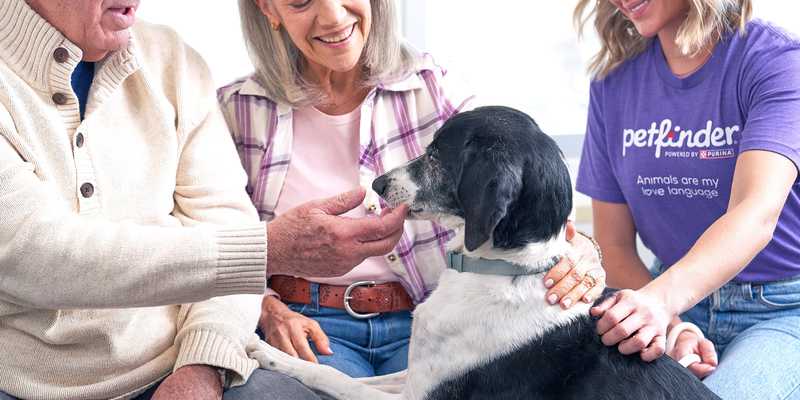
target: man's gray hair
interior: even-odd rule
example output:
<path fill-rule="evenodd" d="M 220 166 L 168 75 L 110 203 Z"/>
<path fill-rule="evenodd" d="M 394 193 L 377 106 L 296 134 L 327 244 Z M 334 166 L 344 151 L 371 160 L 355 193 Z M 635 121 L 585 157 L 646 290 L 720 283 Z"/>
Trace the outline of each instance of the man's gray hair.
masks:
<path fill-rule="evenodd" d="M 275 102 L 287 104 L 295 107 L 319 103 L 324 98 L 314 85 L 304 80 L 300 69 L 302 58 L 301 52 L 292 42 L 285 29 L 272 30 L 267 19 L 253 0 L 239 0 L 239 5 L 243 35 L 250 57 L 255 69 L 256 78 L 265 90 L 268 97 Z M 400 33 L 398 15 L 394 0 L 370 0 L 372 11 L 372 23 L 369 35 L 359 63 L 363 69 L 362 84 L 367 88 L 404 77 L 415 70 L 419 58 L 417 52 L 405 42 Z"/>

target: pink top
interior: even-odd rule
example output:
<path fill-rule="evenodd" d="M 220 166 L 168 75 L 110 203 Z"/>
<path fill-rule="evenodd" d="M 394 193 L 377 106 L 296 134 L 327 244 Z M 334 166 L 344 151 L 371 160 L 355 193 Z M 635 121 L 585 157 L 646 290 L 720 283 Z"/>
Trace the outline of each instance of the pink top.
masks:
<path fill-rule="evenodd" d="M 361 111 L 360 107 L 345 115 L 328 115 L 311 106 L 294 110 L 292 156 L 280 196 L 275 208 L 276 217 L 292 208 L 313 199 L 327 198 L 359 187 L 359 123 Z M 348 285 L 356 281 L 371 280 L 382 282 L 399 281 L 399 277 L 393 273 L 383 257 L 372 257 L 367 259 L 344 276 L 335 278 L 323 278 L 303 277 L 311 281 L 336 285 Z M 363 204 L 343 215 L 354 218 L 362 218 L 368 216 Z"/>

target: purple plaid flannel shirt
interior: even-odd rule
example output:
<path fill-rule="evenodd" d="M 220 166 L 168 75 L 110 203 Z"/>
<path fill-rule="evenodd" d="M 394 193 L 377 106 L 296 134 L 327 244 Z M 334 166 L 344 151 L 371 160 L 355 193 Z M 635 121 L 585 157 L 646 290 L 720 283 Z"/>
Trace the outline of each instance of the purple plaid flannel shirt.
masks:
<path fill-rule="evenodd" d="M 462 92 L 462 85 L 448 85 L 446 71 L 434 63 L 430 56 L 424 56 L 416 73 L 398 81 L 379 85 L 368 94 L 361 106 L 359 180 L 368 193 L 363 205 L 369 212 L 380 213 L 382 201 L 370 188 L 373 179 L 388 170 L 401 165 L 423 153 L 426 146 L 432 141 L 435 131 L 448 119 L 456 113 L 475 108 L 473 93 Z M 219 89 L 218 95 L 222 110 L 230 128 L 243 165 L 249 177 L 247 190 L 262 220 L 268 221 L 275 217 L 274 212 L 291 159 L 292 139 L 292 110 L 290 106 L 277 103 L 267 98 L 261 85 L 251 76 Z M 398 276 L 415 302 L 423 301 L 433 288 L 445 266 L 445 243 L 453 236 L 452 232 L 430 222 L 406 221 L 404 234 L 394 250 L 385 256 L 387 263 Z"/>

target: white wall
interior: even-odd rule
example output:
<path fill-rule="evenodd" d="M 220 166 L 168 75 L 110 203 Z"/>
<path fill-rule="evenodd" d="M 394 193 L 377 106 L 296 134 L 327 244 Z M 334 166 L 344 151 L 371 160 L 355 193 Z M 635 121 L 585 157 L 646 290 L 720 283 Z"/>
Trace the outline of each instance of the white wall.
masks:
<path fill-rule="evenodd" d="M 589 58 L 598 45 L 590 31 L 583 42 L 578 42 L 571 18 L 571 11 L 576 1 L 554 0 L 395 0 L 400 7 L 405 37 L 417 47 L 432 54 L 451 71 L 465 78 L 487 103 L 505 104 L 519 108 L 533 115 L 545 131 L 552 135 L 574 135 L 559 140 L 567 140 L 584 133 L 589 82 L 584 70 Z M 143 0 L 139 12 L 139 17 L 154 22 L 170 25 L 180 33 L 186 41 L 201 53 L 209 64 L 218 87 L 250 73 L 252 69 L 241 38 L 237 0 Z M 800 0 L 755 0 L 755 16 L 772 21 L 800 35 Z M 589 199 L 579 193 L 575 198 L 577 218 L 584 229 L 590 229 Z M 577 166 L 578 146 L 572 145 L 570 165 L 574 172 Z"/>
<path fill-rule="evenodd" d="M 247 74 L 253 70 L 242 40 L 238 10 L 238 1 L 232 0 L 142 0 L 136 17 L 152 22 L 168 25 L 177 31 L 182 37 L 187 42 L 201 54 L 208 63 L 217 86 L 221 86 Z"/>
<path fill-rule="evenodd" d="M 440 63 L 467 80 L 486 102 L 509 105 L 525 110 L 535 117 L 545 131 L 553 135 L 580 134 L 584 131 L 588 83 L 585 67 L 597 44 L 590 32 L 585 41 L 578 42 L 570 17 L 575 1 L 508 0 L 396 0 L 400 6 L 405 34 L 412 43 L 435 56 Z M 218 87 L 247 74 L 252 68 L 241 38 L 237 0 L 143 0 L 139 12 L 139 17 L 152 22 L 170 25 L 180 33 L 185 40 L 202 54 L 209 64 Z M 800 35 L 800 0 L 755 0 L 756 16 L 770 20 Z"/>
<path fill-rule="evenodd" d="M 476 0 L 406 0 L 407 6 L 425 9 L 416 13 L 424 16 L 410 23 L 410 30 L 424 31 L 424 41 L 415 41 L 416 45 L 435 55 L 441 63 L 467 77 L 476 91 L 489 103 L 503 104 L 519 108 L 531 114 L 548 134 L 554 135 L 582 134 L 585 128 L 585 117 L 588 100 L 588 77 L 585 72 L 588 61 L 599 45 L 589 26 L 583 41 L 579 41 L 572 20 L 572 11 L 576 1 L 539 1 L 495 0 L 491 2 Z M 756 16 L 771 20 L 800 34 L 800 3 L 796 0 L 755 0 Z"/>
<path fill-rule="evenodd" d="M 414 17 L 405 21 L 406 36 L 418 47 L 433 54 L 441 64 L 465 77 L 485 103 L 509 105 L 529 112 L 548 135 L 559 136 L 557 140 L 566 153 L 573 178 L 578 166 L 581 138 L 585 130 L 588 96 L 589 79 L 585 71 L 588 61 L 599 45 L 590 25 L 584 39 L 579 42 L 572 20 L 572 11 L 576 1 L 552 0 L 495 0 L 490 2 L 477 0 L 404 0 L 405 15 Z M 755 0 L 755 16 L 771 21 L 800 35 L 800 0 Z M 574 199 L 574 218 L 582 230 L 591 230 L 590 198 L 575 192 Z M 642 247 L 640 252 L 647 263 L 653 257 Z"/>

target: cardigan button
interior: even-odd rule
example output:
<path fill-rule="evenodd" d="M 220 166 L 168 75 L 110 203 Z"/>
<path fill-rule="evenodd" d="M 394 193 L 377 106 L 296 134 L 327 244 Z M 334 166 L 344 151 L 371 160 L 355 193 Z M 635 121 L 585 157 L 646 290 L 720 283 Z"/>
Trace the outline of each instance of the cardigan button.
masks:
<path fill-rule="evenodd" d="M 59 47 L 54 51 L 53 56 L 54 60 L 59 63 L 64 63 L 68 61 L 69 59 L 69 53 L 67 49 L 63 47 Z"/>
<path fill-rule="evenodd" d="M 52 101 L 57 105 L 64 105 L 67 103 L 68 99 L 67 95 L 63 93 L 59 92 L 52 94 Z"/>
<path fill-rule="evenodd" d="M 84 183 L 80 188 L 81 195 L 85 198 L 89 198 L 93 195 L 94 191 L 94 186 L 90 183 Z"/>
<path fill-rule="evenodd" d="M 83 146 L 84 142 L 84 137 L 82 133 L 78 133 L 75 138 L 75 143 L 76 147 L 80 148 Z"/>

